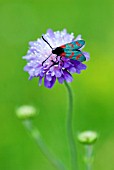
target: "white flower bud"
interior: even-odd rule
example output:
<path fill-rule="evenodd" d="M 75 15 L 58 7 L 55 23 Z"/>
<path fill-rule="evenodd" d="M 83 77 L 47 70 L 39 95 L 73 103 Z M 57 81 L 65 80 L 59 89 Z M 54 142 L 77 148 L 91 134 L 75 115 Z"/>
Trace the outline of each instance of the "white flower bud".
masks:
<path fill-rule="evenodd" d="M 85 132 L 81 132 L 78 136 L 78 138 L 79 142 L 87 145 L 91 145 L 92 144 L 97 140 L 98 136 L 96 132 L 92 131 L 83 131 Z"/>
<path fill-rule="evenodd" d="M 16 114 L 18 118 L 23 119 L 28 119 L 34 117 L 36 114 L 36 108 L 32 106 L 28 105 L 24 105 L 19 107 L 16 109 Z"/>

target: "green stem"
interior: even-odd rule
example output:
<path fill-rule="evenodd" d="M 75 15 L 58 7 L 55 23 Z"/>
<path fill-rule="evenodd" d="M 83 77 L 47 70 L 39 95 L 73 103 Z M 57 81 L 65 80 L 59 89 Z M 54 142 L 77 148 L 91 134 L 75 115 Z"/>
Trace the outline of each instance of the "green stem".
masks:
<path fill-rule="evenodd" d="M 44 155 L 44 156 L 48 157 L 47 158 L 56 169 L 61 170 L 66 170 L 66 169 L 63 164 L 52 155 L 45 144 L 41 137 L 39 132 L 33 125 L 31 121 L 32 120 L 24 120 L 23 123 L 26 129 L 28 130 L 30 134 L 36 142 L 41 151 Z"/>
<path fill-rule="evenodd" d="M 66 81 L 65 84 L 68 94 L 68 99 L 69 97 L 68 101 L 69 103 L 68 107 L 67 120 L 67 132 L 69 145 L 71 157 L 72 169 L 73 170 L 77 170 L 78 168 L 76 167 L 78 167 L 77 163 L 77 159 L 76 146 L 75 141 L 73 135 L 72 123 L 73 113 L 73 96 L 72 91 L 70 87 L 67 83 Z"/>
<path fill-rule="evenodd" d="M 86 145 L 85 148 L 86 153 L 85 158 L 86 170 L 92 170 L 93 156 L 93 145 Z"/>

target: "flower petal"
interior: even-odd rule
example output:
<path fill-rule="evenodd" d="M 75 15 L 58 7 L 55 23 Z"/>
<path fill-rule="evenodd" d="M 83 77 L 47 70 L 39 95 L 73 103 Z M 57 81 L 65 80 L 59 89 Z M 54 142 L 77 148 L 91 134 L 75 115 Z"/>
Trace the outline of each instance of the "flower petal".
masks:
<path fill-rule="evenodd" d="M 82 52 L 85 57 L 86 57 L 86 60 L 87 62 L 90 58 L 90 54 L 87 52 Z"/>
<path fill-rule="evenodd" d="M 55 76 L 57 77 L 61 77 L 61 73 L 62 74 L 60 69 L 55 69 Z"/>
<path fill-rule="evenodd" d="M 71 73 L 75 73 L 76 72 L 76 68 L 74 67 L 72 67 L 68 69 L 70 72 Z"/>
<path fill-rule="evenodd" d="M 87 67 L 87 66 L 81 63 L 77 66 L 76 71 L 76 73 L 80 74 L 81 72 L 81 70 L 85 70 Z"/>
<path fill-rule="evenodd" d="M 47 32 L 51 37 L 52 38 L 54 38 L 55 37 L 54 33 L 52 29 L 48 29 Z"/>
<path fill-rule="evenodd" d="M 45 76 L 44 81 L 44 83 L 45 87 L 50 88 L 52 88 L 56 80 L 56 78 L 57 77 L 53 76 L 51 81 L 47 80 Z"/>
<path fill-rule="evenodd" d="M 41 86 L 42 82 L 42 78 L 44 77 L 39 77 L 39 86 Z"/>
<path fill-rule="evenodd" d="M 58 82 L 61 84 L 63 84 L 64 80 L 65 80 L 63 76 L 62 76 L 58 78 Z"/>
<path fill-rule="evenodd" d="M 50 80 L 51 82 L 52 78 L 51 74 L 46 74 L 46 78 L 49 82 Z"/>
<path fill-rule="evenodd" d="M 64 70 L 63 73 L 64 71 L 64 79 L 68 82 L 72 82 L 73 79 L 71 75 L 68 71 Z"/>
<path fill-rule="evenodd" d="M 74 41 L 81 40 L 82 39 L 80 33 L 75 39 Z"/>

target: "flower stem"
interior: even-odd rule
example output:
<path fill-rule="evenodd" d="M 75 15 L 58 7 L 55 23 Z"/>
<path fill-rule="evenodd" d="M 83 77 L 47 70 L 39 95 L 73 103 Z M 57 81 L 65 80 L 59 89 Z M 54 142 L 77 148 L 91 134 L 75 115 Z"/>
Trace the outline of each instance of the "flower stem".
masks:
<path fill-rule="evenodd" d="M 73 135 L 72 123 L 73 113 L 72 115 L 73 111 L 73 96 L 72 91 L 70 87 L 66 81 L 65 84 L 68 94 L 68 98 L 69 98 L 68 100 L 69 104 L 68 108 L 67 121 L 67 132 L 69 145 L 71 157 L 72 169 L 73 170 L 77 170 L 78 168 L 77 161 L 77 157 L 76 146 L 75 141 Z"/>
<path fill-rule="evenodd" d="M 32 121 L 28 119 L 29 120 L 24 120 L 23 123 L 25 127 L 29 132 L 32 137 L 36 142 L 41 151 L 44 155 L 51 163 L 56 169 L 61 170 L 66 170 L 66 169 L 63 164 L 52 155 L 48 149 L 46 145 L 42 139 L 38 130 L 39 129 L 37 129 L 33 126 Z"/>
<path fill-rule="evenodd" d="M 85 147 L 86 155 L 85 153 L 85 158 L 86 170 L 92 170 L 93 156 L 93 145 L 86 145 Z"/>

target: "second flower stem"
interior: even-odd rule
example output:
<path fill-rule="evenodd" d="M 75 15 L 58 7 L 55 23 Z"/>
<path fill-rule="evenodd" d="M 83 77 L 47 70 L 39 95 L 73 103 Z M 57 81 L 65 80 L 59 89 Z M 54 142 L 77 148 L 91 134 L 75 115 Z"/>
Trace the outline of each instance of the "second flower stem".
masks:
<path fill-rule="evenodd" d="M 72 123 L 73 113 L 73 96 L 72 91 L 70 87 L 66 81 L 65 84 L 68 94 L 68 107 L 67 122 L 67 133 L 69 145 L 71 157 L 72 170 L 76 170 L 78 169 L 77 160 L 76 146 L 75 141 L 73 135 Z"/>
<path fill-rule="evenodd" d="M 63 164 L 62 164 L 60 160 L 56 159 L 52 153 L 51 155 L 51 153 L 42 139 L 39 132 L 33 125 L 31 120 L 24 120 L 23 123 L 25 127 L 29 132 L 32 137 L 36 142 L 41 151 L 44 155 L 55 168 L 59 170 L 66 170 L 66 169 Z"/>
<path fill-rule="evenodd" d="M 85 148 L 86 153 L 85 158 L 86 170 L 92 170 L 93 156 L 93 145 L 86 145 Z"/>

